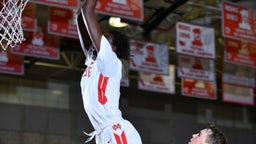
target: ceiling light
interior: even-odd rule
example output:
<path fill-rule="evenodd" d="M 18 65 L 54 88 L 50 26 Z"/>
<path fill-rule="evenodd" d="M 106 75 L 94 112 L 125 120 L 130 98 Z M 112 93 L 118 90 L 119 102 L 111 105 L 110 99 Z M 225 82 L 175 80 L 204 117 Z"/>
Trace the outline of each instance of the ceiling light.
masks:
<path fill-rule="evenodd" d="M 110 17 L 109 22 L 110 26 L 114 27 L 123 28 L 121 27 L 125 27 L 129 24 L 122 22 L 121 23 L 121 18 L 117 17 Z"/>

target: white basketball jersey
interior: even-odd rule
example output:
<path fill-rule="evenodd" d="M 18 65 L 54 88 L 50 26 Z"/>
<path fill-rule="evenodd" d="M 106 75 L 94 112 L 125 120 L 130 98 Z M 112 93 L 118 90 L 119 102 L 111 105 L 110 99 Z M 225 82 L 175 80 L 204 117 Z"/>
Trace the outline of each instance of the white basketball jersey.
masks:
<path fill-rule="evenodd" d="M 102 36 L 101 40 L 100 49 L 98 53 L 97 58 L 94 60 L 89 57 L 86 58 L 86 63 L 87 67 L 84 72 L 82 76 L 80 86 L 81 84 L 81 89 L 84 108 L 93 126 L 96 131 L 101 129 L 123 118 L 119 107 L 120 89 L 120 85 L 122 65 L 120 60 L 118 59 L 116 55 L 112 50 L 111 46 L 105 36 Z"/>

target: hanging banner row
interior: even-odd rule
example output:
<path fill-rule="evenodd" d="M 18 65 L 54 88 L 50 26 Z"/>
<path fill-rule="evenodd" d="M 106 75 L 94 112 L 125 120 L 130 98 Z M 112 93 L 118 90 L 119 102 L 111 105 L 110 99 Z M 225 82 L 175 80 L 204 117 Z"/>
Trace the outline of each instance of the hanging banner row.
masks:
<path fill-rule="evenodd" d="M 137 21 L 142 21 L 144 18 L 143 0 L 99 0 L 96 6 L 96 12 L 99 13 L 115 16 L 121 17 L 122 18 L 129 19 Z M 76 10 L 84 3 L 79 1 L 81 0 L 32 0 L 31 2 L 42 4 L 54 7 L 67 8 Z"/>

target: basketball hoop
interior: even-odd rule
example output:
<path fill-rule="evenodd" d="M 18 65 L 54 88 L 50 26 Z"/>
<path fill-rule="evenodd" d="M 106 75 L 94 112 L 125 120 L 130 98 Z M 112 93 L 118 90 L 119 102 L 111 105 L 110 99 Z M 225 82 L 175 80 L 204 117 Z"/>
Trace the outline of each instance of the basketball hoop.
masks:
<path fill-rule="evenodd" d="M 14 47 L 17 43 L 20 43 L 25 40 L 23 32 L 21 25 L 21 18 L 22 12 L 24 9 L 26 5 L 29 0 L 2 0 L 2 1 L 0 4 L 0 45 L 4 51 L 5 50 L 10 46 L 10 47 Z"/>

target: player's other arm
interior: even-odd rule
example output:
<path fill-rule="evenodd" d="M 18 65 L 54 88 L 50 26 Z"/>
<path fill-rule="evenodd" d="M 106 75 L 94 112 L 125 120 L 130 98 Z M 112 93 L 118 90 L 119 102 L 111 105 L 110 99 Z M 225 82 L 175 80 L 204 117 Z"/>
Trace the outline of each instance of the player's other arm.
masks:
<path fill-rule="evenodd" d="M 91 51 L 91 47 L 92 43 L 91 41 L 85 25 L 82 15 L 80 10 L 79 9 L 77 16 L 77 28 L 80 42 L 82 49 L 86 57 L 88 53 L 88 51 Z"/>
<path fill-rule="evenodd" d="M 92 42 L 92 44 L 96 49 L 98 52 L 100 48 L 100 44 L 102 35 L 103 35 L 98 22 L 95 15 L 95 8 L 98 0 L 85 0 L 85 3 L 81 10 L 82 10 L 83 15 L 85 19 L 85 22 L 86 28 L 88 32 L 90 38 Z"/>

